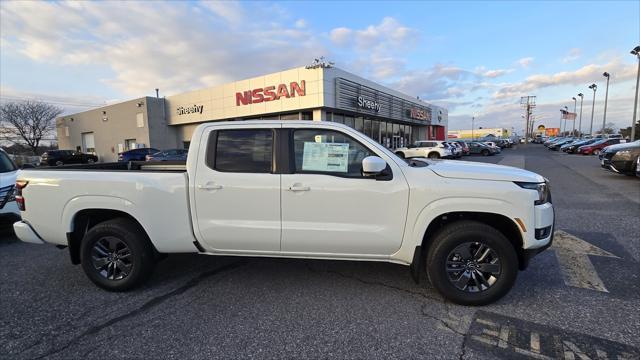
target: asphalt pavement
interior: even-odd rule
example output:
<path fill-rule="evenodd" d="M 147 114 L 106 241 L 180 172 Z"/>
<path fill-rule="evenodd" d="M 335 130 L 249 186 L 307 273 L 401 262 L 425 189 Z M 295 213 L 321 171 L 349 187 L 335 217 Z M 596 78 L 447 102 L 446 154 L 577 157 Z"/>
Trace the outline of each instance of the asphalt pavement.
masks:
<path fill-rule="evenodd" d="M 525 167 L 550 179 L 558 227 L 565 240 L 534 258 L 526 271 L 520 272 L 513 291 L 496 303 L 485 307 L 463 307 L 446 302 L 426 280 L 414 284 L 407 267 L 382 263 L 172 255 L 160 263 L 150 281 L 142 288 L 126 293 L 110 293 L 93 286 L 79 267 L 71 265 L 67 252 L 51 246 L 20 243 L 8 231 L 0 235 L 0 357 L 13 359 L 138 358 L 437 358 L 449 359 L 583 358 L 640 359 L 640 179 L 614 174 L 601 169 L 596 157 L 550 152 L 540 145 L 523 145 L 492 157 L 470 157 L 464 159 Z"/>

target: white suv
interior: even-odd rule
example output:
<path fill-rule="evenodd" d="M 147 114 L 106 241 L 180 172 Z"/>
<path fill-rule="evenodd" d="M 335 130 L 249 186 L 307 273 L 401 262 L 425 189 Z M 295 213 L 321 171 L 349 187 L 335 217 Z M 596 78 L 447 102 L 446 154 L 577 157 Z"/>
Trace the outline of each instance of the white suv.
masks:
<path fill-rule="evenodd" d="M 398 148 L 395 150 L 395 154 L 402 158 L 421 157 L 427 157 L 432 159 L 445 158 L 453 158 L 454 156 L 452 148 L 443 141 L 433 140 L 420 140 L 407 147 Z"/>
<path fill-rule="evenodd" d="M 20 219 L 20 213 L 17 205 L 15 201 L 14 189 L 18 168 L 5 151 L 0 148 L 0 227 L 7 224 L 12 224 Z"/>

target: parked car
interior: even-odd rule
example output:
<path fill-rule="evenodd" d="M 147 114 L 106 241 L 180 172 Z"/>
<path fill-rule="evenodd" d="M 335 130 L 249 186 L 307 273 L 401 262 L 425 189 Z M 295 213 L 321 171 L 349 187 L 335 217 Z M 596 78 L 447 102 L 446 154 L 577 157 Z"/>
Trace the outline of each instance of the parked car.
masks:
<path fill-rule="evenodd" d="M 124 291 L 137 287 L 151 276 L 158 253 L 198 253 L 212 255 L 259 256 L 337 260 L 387 261 L 408 266 L 413 277 L 426 270 L 431 283 L 448 301 L 468 305 L 488 304 L 504 296 L 514 284 L 519 269 L 525 269 L 530 258 L 551 245 L 554 231 L 554 211 L 547 179 L 524 169 L 482 163 L 425 160 L 419 167 L 413 159 L 402 159 L 361 133 L 345 125 L 329 122 L 294 121 L 206 122 L 195 129 L 189 152 L 190 161 L 181 169 L 153 163 L 108 163 L 90 167 L 79 165 L 71 169 L 46 168 L 20 171 L 16 184 L 23 220 L 14 224 L 14 232 L 24 242 L 67 246 L 73 264 L 80 264 L 90 280 L 98 286 L 111 291 Z M 34 255 L 33 262 L 49 261 Z"/>
<path fill-rule="evenodd" d="M 452 142 L 445 142 L 445 146 L 447 146 L 451 149 L 453 156 L 453 158 L 461 158 L 462 156 L 462 149 L 460 145 L 456 143 Z"/>
<path fill-rule="evenodd" d="M 601 150 L 608 146 L 618 144 L 623 141 L 617 138 L 611 139 L 607 139 L 595 138 L 596 140 L 595 142 L 587 145 L 580 146 L 578 149 L 578 154 L 588 155 L 593 154 L 598 156 Z"/>
<path fill-rule="evenodd" d="M 580 146 L 587 145 L 594 143 L 594 142 L 598 140 L 592 139 L 583 139 L 575 141 L 569 144 L 563 145 L 562 150 L 568 153 L 572 154 L 576 152 Z"/>
<path fill-rule="evenodd" d="M 132 149 L 118 154 L 118 162 L 139 161 L 145 161 L 147 155 L 151 155 L 156 153 L 160 151 L 160 150 L 153 148 L 140 148 L 136 149 Z"/>
<path fill-rule="evenodd" d="M 18 168 L 13 161 L 4 150 L 0 149 L 0 227 L 7 226 L 20 219 L 20 213 L 15 200 L 14 189 Z"/>
<path fill-rule="evenodd" d="M 59 166 L 67 164 L 80 164 L 93 163 L 98 161 L 98 157 L 92 154 L 88 154 L 84 153 L 74 150 L 50 150 L 43 153 L 40 160 L 40 166 Z"/>
<path fill-rule="evenodd" d="M 614 145 L 609 146 L 603 149 L 600 155 L 601 166 L 611 170 L 617 173 L 621 173 L 629 175 L 635 175 L 638 171 L 637 166 L 640 155 L 640 140 L 638 140 L 633 142 Z"/>
<path fill-rule="evenodd" d="M 461 147 L 462 151 L 462 155 L 467 156 L 470 154 L 469 146 L 468 146 L 467 142 L 460 140 L 452 140 L 454 141 L 449 141 L 457 144 Z"/>
<path fill-rule="evenodd" d="M 501 153 L 501 149 L 502 150 L 495 142 L 490 141 L 486 141 L 482 143 L 492 148 L 495 152 L 496 153 Z"/>
<path fill-rule="evenodd" d="M 556 141 L 549 145 L 548 148 L 549 150 L 558 151 L 562 145 L 571 143 L 575 140 L 574 139 L 569 137 L 570 138 L 563 138 L 562 140 Z"/>
<path fill-rule="evenodd" d="M 494 155 L 498 152 L 496 150 L 492 148 L 485 144 L 477 142 L 469 142 L 468 144 L 470 151 L 471 154 L 479 154 L 485 156 Z"/>
<path fill-rule="evenodd" d="M 155 153 L 150 155 L 146 155 L 145 160 L 148 161 L 186 161 L 188 152 L 188 150 L 182 149 L 170 149 Z"/>
<path fill-rule="evenodd" d="M 417 141 L 407 147 L 398 148 L 395 150 L 395 154 L 402 158 L 423 157 L 427 157 L 432 159 L 445 158 L 453 158 L 454 156 L 452 149 L 445 145 L 445 141 L 431 140 L 420 140 L 422 141 Z"/>

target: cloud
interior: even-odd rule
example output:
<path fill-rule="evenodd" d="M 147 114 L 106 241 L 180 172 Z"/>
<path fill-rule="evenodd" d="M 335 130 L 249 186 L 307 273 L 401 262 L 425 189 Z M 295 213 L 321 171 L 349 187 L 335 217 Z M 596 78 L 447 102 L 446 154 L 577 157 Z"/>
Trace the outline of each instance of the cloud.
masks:
<path fill-rule="evenodd" d="M 517 61 L 518 64 L 523 68 L 528 68 L 530 64 L 534 61 L 534 58 L 532 57 L 525 57 L 518 60 Z"/>
<path fill-rule="evenodd" d="M 241 4 L 234 2 L 215 2 L 191 3 L 185 2 L 155 3 L 151 6 L 144 2 L 4 2 L 0 9 L 2 17 L 0 34 L 4 51 L 11 50 L 38 62 L 60 65 L 104 65 L 111 69 L 115 75 L 101 81 L 129 96 L 138 96 L 152 92 L 157 87 L 167 94 L 214 85 L 306 64 L 313 54 L 330 54 L 321 41 L 308 30 L 300 27 L 303 21 L 292 22 L 275 9 L 263 6 L 255 12 L 262 12 L 259 16 L 245 12 Z M 310 54 L 307 58 L 300 54 Z"/>
<path fill-rule="evenodd" d="M 580 58 L 582 54 L 582 53 L 581 49 L 577 48 L 573 48 L 569 50 L 569 52 L 560 60 L 564 63 L 569 63 L 574 61 Z"/>
<path fill-rule="evenodd" d="M 554 86 L 567 85 L 582 85 L 590 83 L 601 78 L 604 71 L 612 72 L 612 80 L 621 81 L 629 80 L 635 75 L 634 66 L 623 62 L 621 58 L 617 57 L 605 64 L 592 64 L 586 65 L 572 72 L 560 72 L 553 74 L 538 74 L 530 76 L 523 82 L 512 84 L 508 84 L 501 88 L 492 95 L 496 99 L 514 98 L 534 93 L 542 89 Z"/>
<path fill-rule="evenodd" d="M 488 70 L 482 69 L 479 73 L 480 76 L 487 78 L 491 78 L 491 79 L 503 76 L 514 71 L 513 69 L 502 69 Z"/>
<path fill-rule="evenodd" d="M 352 60 L 352 66 L 346 67 L 358 67 L 360 73 L 365 72 L 375 79 L 380 80 L 392 78 L 402 73 L 405 65 L 405 54 L 419 40 L 419 32 L 402 24 L 393 17 L 385 17 L 377 25 L 370 25 L 362 29 L 354 29 L 346 27 L 338 27 L 329 31 L 329 38 L 332 44 L 339 48 L 353 50 L 352 54 L 357 60 Z M 360 59 L 369 59 L 364 62 Z"/>

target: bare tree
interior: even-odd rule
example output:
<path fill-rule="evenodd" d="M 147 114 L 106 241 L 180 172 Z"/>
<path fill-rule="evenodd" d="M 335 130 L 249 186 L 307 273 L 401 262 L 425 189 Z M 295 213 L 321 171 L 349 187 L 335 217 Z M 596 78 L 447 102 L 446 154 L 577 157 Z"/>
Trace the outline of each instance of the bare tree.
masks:
<path fill-rule="evenodd" d="M 22 102 L 9 102 L 0 104 L 0 139 L 9 141 L 15 143 L 23 143 L 30 148 L 34 155 L 35 155 L 42 139 L 47 136 L 53 134 L 55 127 L 54 119 L 63 112 L 62 108 L 40 101 L 26 101 Z"/>

